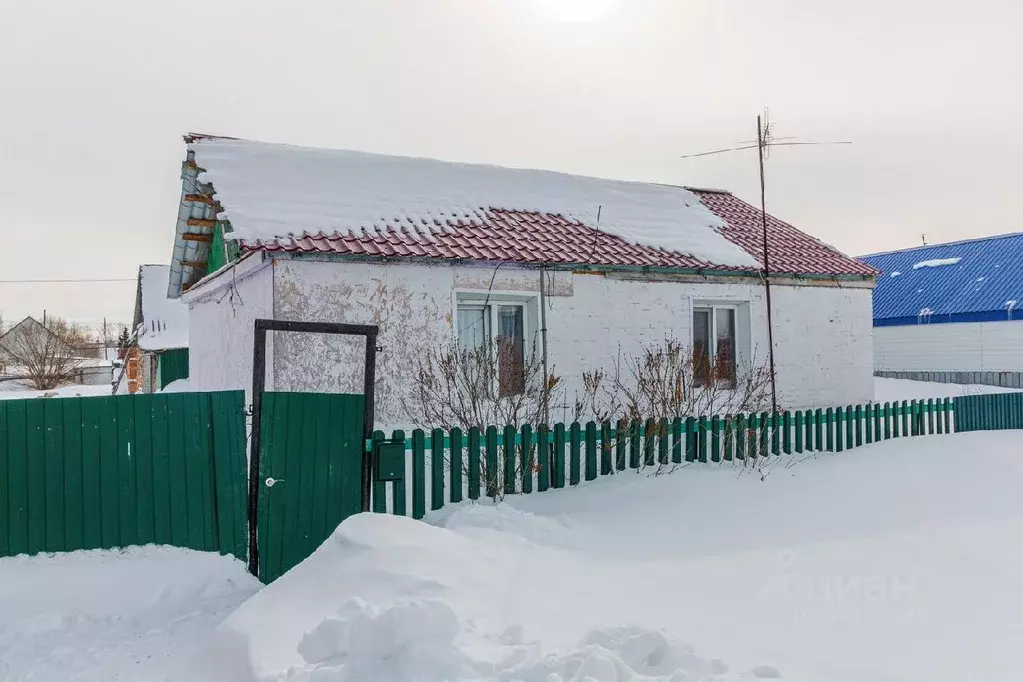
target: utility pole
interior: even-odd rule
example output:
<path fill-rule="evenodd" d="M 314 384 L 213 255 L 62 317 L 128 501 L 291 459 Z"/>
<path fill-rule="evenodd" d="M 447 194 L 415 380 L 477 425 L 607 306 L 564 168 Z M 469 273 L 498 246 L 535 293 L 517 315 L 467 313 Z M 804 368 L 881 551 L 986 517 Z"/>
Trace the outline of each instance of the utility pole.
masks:
<path fill-rule="evenodd" d="M 771 295 L 770 275 L 768 222 L 766 210 L 765 170 L 764 161 L 770 148 L 782 146 L 812 146 L 819 145 L 852 144 L 848 141 L 808 142 L 798 141 L 790 137 L 778 138 L 773 136 L 766 108 L 765 113 L 757 118 L 757 140 L 740 142 L 736 146 L 684 155 L 683 159 L 715 155 L 758 148 L 758 155 L 761 201 L 762 251 L 768 331 L 770 373 L 772 400 L 772 412 L 777 413 L 776 370 L 775 366 L 773 332 L 773 315 Z"/>
<path fill-rule="evenodd" d="M 771 287 L 770 282 L 770 269 L 768 243 L 768 227 L 766 209 L 765 175 L 764 168 L 764 152 L 767 142 L 767 135 L 770 131 L 765 131 L 762 121 L 762 117 L 758 114 L 757 121 L 757 129 L 759 170 L 761 197 L 761 213 L 762 225 L 764 280 L 767 311 L 767 319 L 772 405 L 772 415 L 777 413 L 776 377 L 774 351 Z"/>

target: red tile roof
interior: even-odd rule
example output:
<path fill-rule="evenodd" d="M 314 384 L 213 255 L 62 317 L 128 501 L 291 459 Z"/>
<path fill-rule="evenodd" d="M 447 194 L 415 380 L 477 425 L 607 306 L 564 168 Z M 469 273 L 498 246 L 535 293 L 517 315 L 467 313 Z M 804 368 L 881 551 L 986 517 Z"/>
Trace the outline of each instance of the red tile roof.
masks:
<path fill-rule="evenodd" d="M 576 220 L 548 213 L 491 209 L 479 212 L 475 218 L 448 220 L 445 231 L 434 231 L 409 219 L 397 219 L 377 228 L 379 233 L 309 234 L 266 241 L 242 242 L 242 249 L 253 251 L 315 252 L 390 257 L 421 257 L 531 263 L 647 266 L 734 271 L 744 268 L 709 263 L 688 255 L 629 242 L 620 237 L 596 230 Z M 844 255 L 824 243 L 769 215 L 768 220 L 769 257 L 772 272 L 791 274 L 841 275 L 874 275 L 874 270 L 862 263 Z M 720 232 L 726 239 L 740 246 L 758 260 L 762 260 L 762 228 L 759 210 L 726 191 L 691 189 L 704 204 L 727 224 Z"/>

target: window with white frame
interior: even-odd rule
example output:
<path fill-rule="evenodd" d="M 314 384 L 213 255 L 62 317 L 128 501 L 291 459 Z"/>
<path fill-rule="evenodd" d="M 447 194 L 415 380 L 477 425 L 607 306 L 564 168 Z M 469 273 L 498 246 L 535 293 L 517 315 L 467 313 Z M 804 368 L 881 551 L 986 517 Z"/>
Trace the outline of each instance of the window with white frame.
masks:
<path fill-rule="evenodd" d="M 703 305 L 693 307 L 693 348 L 694 380 L 697 386 L 709 386 L 712 381 L 721 387 L 734 388 L 736 384 L 736 305 Z"/>
<path fill-rule="evenodd" d="M 522 302 L 459 301 L 457 305 L 457 330 L 459 347 L 463 350 L 476 350 L 486 347 L 492 349 L 497 363 L 498 391 L 500 396 L 517 395 L 525 390 L 525 373 L 526 304 Z"/>

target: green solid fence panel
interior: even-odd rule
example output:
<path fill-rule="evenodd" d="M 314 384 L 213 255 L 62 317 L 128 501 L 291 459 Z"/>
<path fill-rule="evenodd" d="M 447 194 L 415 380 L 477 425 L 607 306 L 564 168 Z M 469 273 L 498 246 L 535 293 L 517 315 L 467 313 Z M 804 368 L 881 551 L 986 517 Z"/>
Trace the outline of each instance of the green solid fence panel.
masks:
<path fill-rule="evenodd" d="M 520 458 L 520 464 L 522 472 L 521 477 L 521 493 L 531 493 L 533 489 L 533 471 L 534 455 L 532 431 L 530 425 L 526 424 L 521 427 Z"/>
<path fill-rule="evenodd" d="M 431 479 L 431 510 L 439 510 L 445 505 L 445 498 L 444 470 L 445 462 L 444 430 L 436 427 L 431 433 L 431 461 L 430 465 Z M 525 465 L 522 470 L 527 471 Z"/>
<path fill-rule="evenodd" d="M 555 434 L 555 451 L 553 459 L 554 469 L 551 474 L 553 487 L 558 488 L 564 488 L 566 480 L 566 458 L 567 436 L 564 424 L 557 424 Z M 560 431 L 560 446 L 558 446 L 559 440 L 559 429 Z"/>
<path fill-rule="evenodd" d="M 0 540 L 0 557 L 10 556 L 9 542 L 10 526 L 8 505 L 9 501 L 10 482 L 8 473 L 9 451 L 6 410 L 6 401 L 0 401 L 0 501 Z"/>
<path fill-rule="evenodd" d="M 636 420 L 631 422 L 629 429 L 630 440 L 629 459 L 629 468 L 636 469 L 640 468 L 642 441 L 641 435 L 642 425 L 640 421 Z"/>
<path fill-rule="evenodd" d="M 725 461 L 733 461 L 734 433 L 734 419 L 729 415 L 724 418 L 722 424 L 722 428 L 724 436 L 722 446 L 722 456 Z"/>
<path fill-rule="evenodd" d="M 804 435 L 805 431 L 804 414 L 800 409 L 795 414 L 795 453 L 802 453 L 804 450 Z"/>
<path fill-rule="evenodd" d="M 656 428 L 657 430 L 656 422 L 652 419 L 647 419 L 644 425 L 643 436 L 643 465 L 646 467 L 655 465 Z"/>
<path fill-rule="evenodd" d="M 480 429 L 474 426 L 469 429 L 468 440 L 468 450 L 467 454 L 468 464 L 468 479 L 467 483 L 469 499 L 476 500 L 480 497 L 481 487 L 481 447 L 482 437 Z M 541 481 L 540 485 L 543 486 L 544 475 L 544 471 L 541 469 Z"/>
<path fill-rule="evenodd" d="M 627 467 L 627 444 L 626 435 L 628 432 L 629 426 L 626 420 L 622 419 L 617 422 L 617 427 L 615 441 L 615 465 L 616 471 L 624 471 Z"/>
<path fill-rule="evenodd" d="M 585 480 L 590 481 L 596 479 L 597 475 L 597 427 L 594 421 L 590 421 L 586 423 L 585 432 L 585 470 L 584 472 Z"/>
<path fill-rule="evenodd" d="M 132 456 L 135 461 L 137 493 L 136 497 L 137 521 L 137 535 L 139 544 L 152 544 L 155 540 L 155 505 L 154 466 L 152 448 L 152 420 L 154 395 L 146 394 L 141 400 L 136 399 L 133 406 L 135 411 Z M 65 444 L 65 458 L 73 454 L 73 448 Z M 208 441 L 212 437 L 211 433 L 204 434 Z M 216 548 L 220 548 L 219 539 L 215 543 Z M 216 465 L 211 457 L 210 465 Z M 69 406 L 65 404 L 65 413 Z M 65 480 L 65 488 L 69 484 Z M 76 427 L 75 432 L 81 433 Z M 226 506 L 224 511 L 230 511 Z"/>
<path fill-rule="evenodd" d="M 672 463 L 678 464 L 683 461 L 683 454 L 685 445 L 684 440 L 684 422 L 680 417 L 676 417 L 672 420 L 671 429 L 672 440 L 671 453 L 671 459 Z"/>
<path fill-rule="evenodd" d="M 27 419 L 26 401 L 6 401 L 7 425 L 7 438 L 8 484 L 9 540 L 8 549 L 10 556 L 29 552 L 28 534 L 29 522 L 28 514 Z"/>
<path fill-rule="evenodd" d="M 27 482 L 28 502 L 28 551 L 33 554 L 45 551 L 45 477 L 44 426 L 44 400 L 30 401 L 26 409 L 27 429 L 27 466 L 28 478 Z M 115 527 L 112 535 L 116 544 L 116 509 L 112 518 Z M 116 484 L 111 495 L 116 506 Z M 114 480 L 116 483 L 116 469 L 114 470 Z"/>
<path fill-rule="evenodd" d="M 569 456 L 570 469 L 569 474 L 569 485 L 579 485 L 581 474 L 581 447 L 582 443 L 581 426 L 576 422 L 571 424 L 569 431 L 569 445 L 570 449 Z"/>
<path fill-rule="evenodd" d="M 407 484 L 404 474 L 399 480 L 392 481 L 391 486 L 392 508 L 392 514 L 398 516 L 407 516 Z M 475 477 L 477 498 L 479 493 L 479 448 L 480 444 L 479 431 L 474 434 L 470 429 L 469 444 L 471 450 L 475 445 Z M 394 430 L 391 438 L 396 441 L 405 441 L 406 433 L 402 430 Z M 386 499 L 386 489 L 382 496 Z M 475 442 L 472 440 L 475 435 Z"/>
<path fill-rule="evenodd" d="M 614 466 L 612 450 L 613 450 L 612 428 L 610 422 L 604 421 L 601 425 L 601 433 L 600 437 L 601 441 L 600 473 L 602 476 L 611 474 L 614 470 Z"/>
<path fill-rule="evenodd" d="M 45 496 L 45 551 L 52 552 L 63 550 L 66 542 L 64 510 L 64 478 L 65 472 L 63 458 L 63 400 L 44 400 L 44 410 Z M 135 517 L 130 522 L 135 523 Z"/>
<path fill-rule="evenodd" d="M 504 428 L 503 435 L 503 468 L 504 490 L 505 494 L 514 494 L 516 491 L 516 446 L 515 444 L 517 428 L 509 425 Z"/>
<path fill-rule="evenodd" d="M 455 427 L 450 430 L 450 458 L 451 458 L 449 471 L 450 477 L 450 502 L 455 503 L 461 502 L 463 498 L 463 459 L 462 455 L 463 445 L 463 434 L 461 428 Z M 546 442 L 546 425 L 541 425 L 538 430 L 542 442 Z"/>
<path fill-rule="evenodd" d="M 700 415 L 697 428 L 698 430 L 697 436 L 698 440 L 698 461 L 705 464 L 708 460 L 708 422 L 706 417 Z"/>
<path fill-rule="evenodd" d="M 498 491 L 498 481 L 499 477 L 498 470 L 498 462 L 499 458 L 498 451 L 498 431 L 496 426 L 491 425 L 486 428 L 485 437 L 485 470 L 483 473 L 484 483 L 487 497 L 496 498 Z"/>
<path fill-rule="evenodd" d="M 425 453 L 425 432 L 421 429 L 415 429 L 412 433 L 412 518 L 418 520 L 424 518 L 426 510 L 426 476 Z M 497 479 L 496 426 L 493 433 L 488 428 L 488 470 L 493 473 L 488 474 L 488 489 L 492 491 L 490 496 L 496 496 L 497 488 Z M 491 452 L 490 454 L 491 437 L 493 437 L 494 445 L 494 467 L 490 469 Z"/>
<path fill-rule="evenodd" d="M 717 416 L 713 416 L 710 421 L 710 457 L 711 461 L 716 463 L 721 461 L 720 432 L 720 421 Z"/>
<path fill-rule="evenodd" d="M 172 349 L 159 353 L 159 361 L 160 387 L 162 389 L 175 380 L 186 378 L 189 376 L 189 353 L 188 349 Z"/>
<path fill-rule="evenodd" d="M 746 417 L 743 413 L 734 417 L 735 441 L 735 459 L 741 461 L 746 460 L 746 444 L 747 430 Z"/>

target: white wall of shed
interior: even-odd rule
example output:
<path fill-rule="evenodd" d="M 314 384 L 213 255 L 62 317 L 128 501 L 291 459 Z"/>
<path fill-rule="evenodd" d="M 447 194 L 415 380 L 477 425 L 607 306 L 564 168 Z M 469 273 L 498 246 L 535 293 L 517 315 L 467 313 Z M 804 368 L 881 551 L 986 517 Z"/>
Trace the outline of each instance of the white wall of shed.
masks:
<path fill-rule="evenodd" d="M 189 386 L 192 391 L 244 390 L 251 394 L 253 346 L 255 318 L 273 318 L 273 276 L 270 264 L 251 259 L 236 266 L 237 272 L 226 271 L 214 280 L 203 285 L 197 296 L 189 297 Z M 271 344 L 268 340 L 267 357 L 267 387 L 272 388 Z"/>
<path fill-rule="evenodd" d="M 391 263 L 377 264 L 285 259 L 275 265 L 274 311 L 277 318 L 369 324 L 381 326 L 377 373 L 377 423 L 383 429 L 410 423 L 401 407 L 419 351 L 423 346 L 445 344 L 454 339 L 453 319 L 458 295 L 485 295 L 495 268 Z M 659 344 L 669 335 L 691 342 L 692 307 L 702 303 L 733 303 L 748 306 L 748 341 L 740 340 L 760 367 L 768 362 L 764 286 L 749 280 L 704 282 L 652 281 L 634 277 L 559 272 L 552 275 L 547 319 L 549 360 L 552 372 L 564 378 L 569 401 L 581 386 L 582 371 L 609 366 L 614 353 L 637 353 L 643 345 Z M 773 291 L 778 396 L 783 406 L 793 408 L 863 403 L 873 399 L 872 306 L 869 287 L 774 286 Z M 363 342 L 319 336 L 275 333 L 273 367 L 276 390 L 362 392 Z M 539 271 L 501 268 L 494 279 L 493 295 L 538 296 Z"/>
<path fill-rule="evenodd" d="M 1006 321 L 927 324 L 880 327 L 874 329 L 875 343 L 874 366 L 877 371 L 916 371 L 1023 372 L 1023 320 Z"/>

